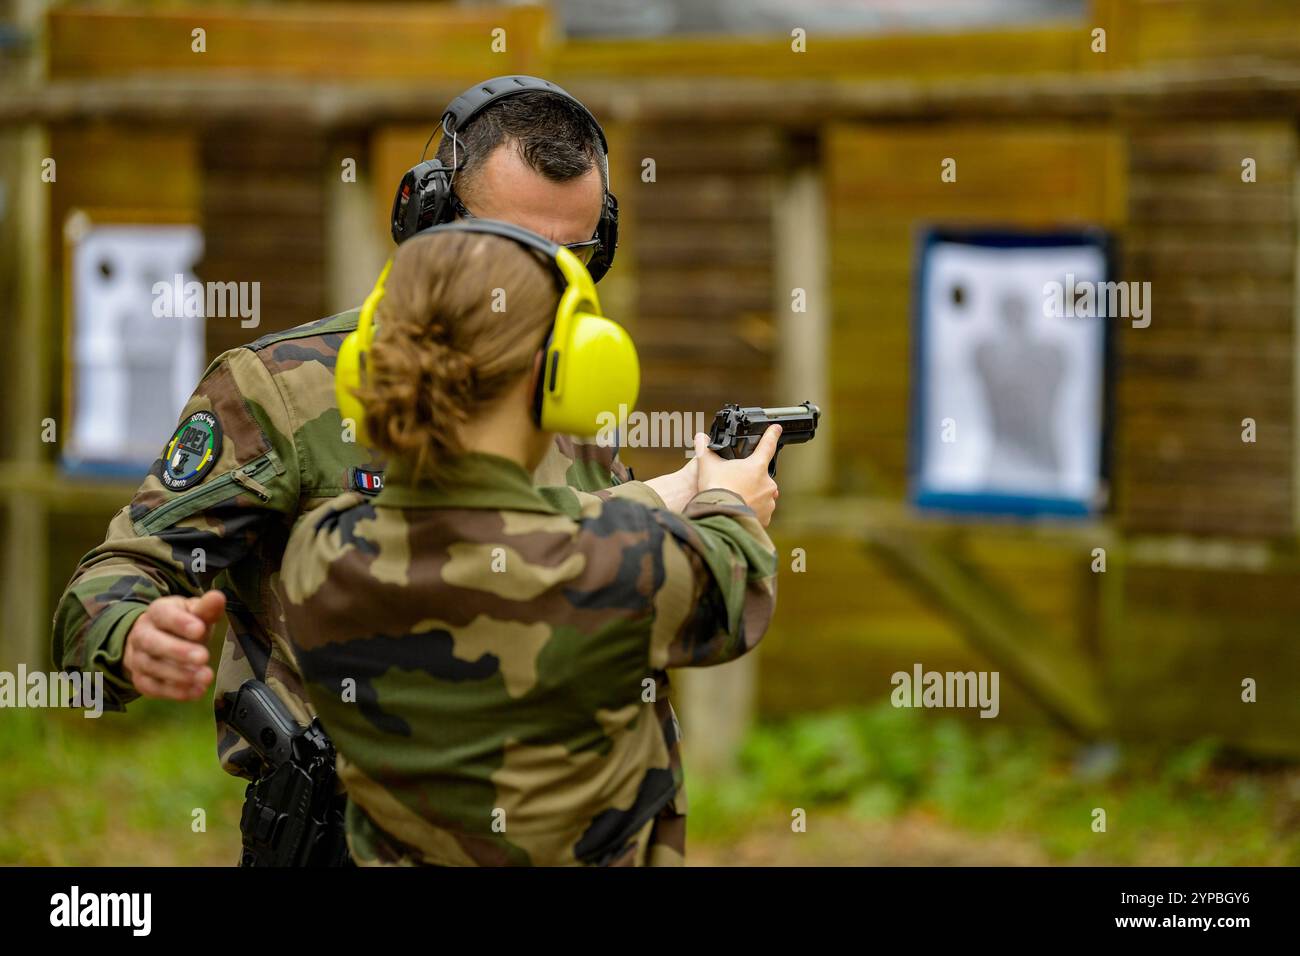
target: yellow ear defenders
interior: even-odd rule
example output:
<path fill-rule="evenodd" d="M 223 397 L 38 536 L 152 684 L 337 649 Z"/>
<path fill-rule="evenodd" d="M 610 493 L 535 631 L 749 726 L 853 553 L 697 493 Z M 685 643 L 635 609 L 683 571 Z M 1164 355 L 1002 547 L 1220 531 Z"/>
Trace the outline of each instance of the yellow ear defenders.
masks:
<path fill-rule="evenodd" d="M 455 231 L 490 234 L 507 238 L 542 254 L 550 263 L 563 290 L 553 323 L 542 346 L 543 360 L 534 399 L 533 420 L 543 430 L 585 437 L 594 436 L 634 407 L 639 391 L 639 360 L 630 336 L 619 324 L 602 315 L 594 283 L 584 264 L 568 249 L 520 226 L 492 220 L 474 219 L 436 225 L 416 235 Z M 362 307 L 357 329 L 344 339 L 337 358 L 335 380 L 336 397 L 342 419 L 355 421 L 357 440 L 369 443 L 364 427 L 365 412 L 354 392 L 366 382 L 367 357 L 376 332 L 374 317 L 392 264 L 390 259 Z"/>

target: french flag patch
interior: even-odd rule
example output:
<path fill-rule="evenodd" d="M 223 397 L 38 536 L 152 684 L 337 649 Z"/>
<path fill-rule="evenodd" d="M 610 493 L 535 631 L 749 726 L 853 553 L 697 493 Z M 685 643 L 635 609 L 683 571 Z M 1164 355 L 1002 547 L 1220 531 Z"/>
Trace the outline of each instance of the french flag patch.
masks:
<path fill-rule="evenodd" d="M 368 495 L 376 495 L 383 489 L 384 471 L 373 471 L 355 467 L 352 470 L 352 483 L 355 490 Z"/>

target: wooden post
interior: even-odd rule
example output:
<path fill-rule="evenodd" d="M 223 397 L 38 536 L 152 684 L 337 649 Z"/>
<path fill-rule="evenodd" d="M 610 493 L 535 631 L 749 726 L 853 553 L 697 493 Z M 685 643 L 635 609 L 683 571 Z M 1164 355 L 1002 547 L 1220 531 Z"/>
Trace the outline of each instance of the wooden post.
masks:
<path fill-rule="evenodd" d="M 774 216 L 774 291 L 777 338 L 776 368 L 777 404 L 790 405 L 811 399 L 827 412 L 830 300 L 826 221 L 820 165 L 809 163 L 796 168 L 778 187 Z M 779 476 L 782 495 L 798 496 L 823 493 L 829 490 L 832 463 L 830 432 L 834 427 L 833 414 L 820 421 L 816 439 L 779 458 Z"/>
<path fill-rule="evenodd" d="M 788 406 L 809 398 L 825 407 L 827 345 L 829 314 L 825 220 L 819 167 L 809 162 L 778 182 L 773 208 L 773 313 L 776 330 L 775 393 L 766 401 Z M 690 771 L 713 775 L 733 770 L 737 754 L 756 717 L 761 650 L 724 666 L 683 672 L 680 677 L 685 727 L 684 746 Z M 783 498 L 821 491 L 830 480 L 830 444 L 820 427 L 817 440 L 781 455 L 778 476 Z M 778 574 L 788 573 L 788 556 L 778 555 Z"/>
<path fill-rule="evenodd" d="M 12 397 L 3 422 L 12 456 L 5 467 L 38 466 L 45 458 L 41 439 L 43 419 L 56 416 L 46 405 L 49 343 L 57 327 L 50 314 L 49 285 L 49 191 L 57 188 L 57 182 L 43 182 L 42 163 L 49 154 L 49 138 L 42 127 L 29 123 L 15 132 L 9 153 L 13 164 L 12 235 L 18 237 L 12 249 L 16 266 L 17 309 L 10 335 L 21 348 L 20 359 L 11 363 Z M 5 496 L 5 539 L 0 560 L 0 667 L 11 670 L 20 662 L 34 668 L 46 666 L 50 622 L 44 616 L 48 574 L 47 509 L 41 496 L 12 493 Z M 41 0 L 28 0 L 17 7 L 15 21 L 37 35 L 46 4 Z M 44 74 L 39 51 L 26 64 L 27 79 L 36 81 Z"/>
<path fill-rule="evenodd" d="M 383 195 L 373 182 L 374 170 L 368 145 L 359 137 L 348 137 L 332 143 L 324 190 L 326 209 L 325 273 L 328 284 L 326 292 L 326 306 L 329 313 L 334 314 L 359 306 L 374 285 L 392 245 L 390 237 L 377 234 L 375 211 L 372 204 L 376 195 Z M 355 180 L 344 179 L 344 162 L 353 161 Z"/>
<path fill-rule="evenodd" d="M 1292 279 L 1292 380 L 1291 384 L 1292 398 L 1292 431 L 1300 426 L 1300 242 L 1296 242 L 1294 252 L 1295 260 Z M 1300 532 L 1300 442 L 1292 441 L 1291 482 L 1292 512 L 1291 530 Z M 1300 163 L 1296 163 L 1292 172 L 1293 187 L 1292 194 L 1293 221 L 1300 224 Z"/>

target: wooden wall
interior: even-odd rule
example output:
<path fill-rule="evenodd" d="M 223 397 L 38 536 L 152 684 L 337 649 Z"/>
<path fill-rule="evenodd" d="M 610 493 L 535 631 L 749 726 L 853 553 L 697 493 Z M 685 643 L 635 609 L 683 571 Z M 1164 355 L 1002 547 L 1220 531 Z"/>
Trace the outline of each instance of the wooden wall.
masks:
<path fill-rule="evenodd" d="M 917 237 L 927 225 L 996 225 L 1040 228 L 1073 224 L 1119 225 L 1124 215 L 1123 139 L 1116 130 L 1101 125 L 1064 127 L 1049 121 L 1035 124 L 947 124 L 918 128 L 909 126 L 833 124 L 825 132 L 827 205 L 830 211 L 831 282 L 833 305 L 830 399 L 838 420 L 834 435 L 837 490 L 844 493 L 901 496 L 906 485 L 912 284 Z M 956 182 L 941 182 L 941 164 L 946 157 L 956 159 Z"/>
<path fill-rule="evenodd" d="M 785 83 L 937 85 L 972 76 L 1014 105 L 1020 78 L 1156 68 L 1211 73 L 1240 56 L 1283 65 L 1300 57 L 1293 2 L 1279 0 L 1097 0 L 1083 23 L 990 33 L 860 38 L 809 37 L 807 53 L 792 52 L 789 38 L 558 42 L 538 8 L 255 7 L 235 13 L 54 10 L 49 19 L 53 79 L 189 80 L 201 74 L 274 87 L 297 79 L 428 86 L 429 122 L 376 116 L 365 153 L 380 236 L 395 178 L 413 162 L 448 92 L 482 76 L 518 71 L 553 74 L 580 95 L 602 96 L 607 82 L 651 80 L 699 95 L 698 112 L 645 120 L 658 104 L 608 98 L 614 186 L 623 204 L 624 240 L 616 269 L 600 289 L 607 309 L 633 327 L 644 357 L 643 409 L 710 413 L 725 400 L 789 401 L 773 392 L 773 196 L 792 151 L 816 143 L 829 218 L 831 346 L 825 409 L 834 420 L 834 491 L 898 503 L 906 491 L 911 285 L 917 231 L 925 225 L 1106 226 L 1119 237 L 1121 278 L 1154 283 L 1151 328 L 1118 328 L 1114 508 L 1095 528 L 1099 542 L 1118 529 L 1112 572 L 1091 574 L 1088 528 L 1076 540 L 1042 539 L 1013 527 L 972 526 L 956 549 L 1041 627 L 1044 640 L 1075 648 L 1105 670 L 1114 714 L 1127 732 L 1175 736 L 1216 731 L 1262 749 L 1278 749 L 1300 720 L 1292 708 L 1243 710 L 1235 693 L 1241 676 L 1257 676 L 1272 695 L 1300 678 L 1292 633 L 1296 574 L 1283 553 L 1294 536 L 1295 116 L 1262 99 L 1257 117 L 1172 121 L 1115 108 L 1112 116 L 1069 125 L 1044 114 L 997 120 L 937 118 L 920 96 L 915 115 L 892 121 L 792 116 L 741 123 L 707 118 L 711 86 L 762 90 L 778 106 Z M 264 279 L 261 329 L 216 328 L 210 351 L 324 314 L 319 208 L 334 132 L 269 127 L 253 118 L 243 128 L 201 122 L 186 130 L 92 126 L 54 130 L 61 185 L 51 193 L 54 257 L 64 214 L 76 204 L 128 205 L 142 197 L 203 216 L 208 235 L 207 278 Z M 810 572 L 783 575 L 779 617 L 763 653 L 762 705 L 770 712 L 857 703 L 888 693 L 888 674 L 918 661 L 938 669 L 987 666 L 942 612 L 892 575 L 851 533 L 802 532 L 778 523 L 773 530 L 786 563 L 793 547 L 805 548 Z M 1262 566 L 1123 558 L 1124 551 L 1176 534 L 1194 555 L 1217 546 L 1207 535 L 1253 536 L 1268 543 Z M 680 466 L 679 451 L 630 449 L 626 456 L 643 475 Z M 94 523 L 56 514 L 50 532 L 71 549 Z M 190 29 L 208 29 L 208 53 L 190 52 Z M 1107 54 L 1090 51 L 1092 26 L 1107 28 Z M 508 53 L 491 53 L 490 30 L 507 28 Z M 1240 182 L 1241 158 L 1257 159 L 1258 183 Z M 1258 422 L 1258 442 L 1240 443 L 1243 417 Z M 957 160 L 957 182 L 942 183 L 939 162 Z M 641 179 L 643 159 L 655 160 L 654 182 Z M 62 578 L 76 556 L 50 559 Z"/>
<path fill-rule="evenodd" d="M 634 328 L 643 365 L 640 409 L 704 415 L 705 428 L 724 403 L 758 404 L 789 403 L 772 392 L 773 355 L 772 216 L 773 188 L 784 145 L 777 129 L 765 126 L 704 127 L 681 122 L 670 126 L 644 125 L 635 129 L 631 156 L 654 161 L 654 180 L 630 179 L 618 197 L 630 209 L 629 234 L 636 237 L 629 263 L 635 271 Z M 682 448 L 630 449 L 627 456 L 635 469 L 647 475 L 678 469 L 685 463 Z"/>
<path fill-rule="evenodd" d="M 1131 567 L 1112 567 L 1113 577 L 1106 582 L 1116 614 L 1102 633 L 1102 658 L 1113 720 L 1124 736 L 1149 740 L 1188 740 L 1207 736 L 1265 756 L 1300 756 L 1296 733 L 1300 725 L 1300 645 L 1295 636 L 1295 622 L 1300 616 L 1300 567 L 1293 557 L 1268 567 L 1238 567 L 1136 560 Z M 1243 701 L 1243 681 L 1249 678 L 1255 683 L 1255 702 Z"/>
<path fill-rule="evenodd" d="M 810 533 L 791 528 L 778 519 L 771 528 L 781 564 L 778 614 L 761 650 L 760 711 L 770 715 L 791 714 L 809 709 L 862 705 L 886 697 L 891 690 L 890 676 L 920 663 L 927 670 L 1001 669 L 1004 664 L 977 651 L 945 611 L 893 572 L 880 556 L 852 534 Z M 1097 664 L 1095 620 L 1099 582 L 1089 571 L 1088 550 L 1081 538 L 1072 545 L 1025 536 L 1013 527 L 1000 529 L 982 526 L 952 544 L 959 555 L 1039 626 L 1034 639 L 1044 653 Z M 1044 713 L 1004 671 L 1001 678 L 1002 718 L 1012 722 L 1041 721 Z M 802 548 L 804 572 L 794 573 L 793 552 Z M 845 510 L 846 529 L 853 521 Z"/>
<path fill-rule="evenodd" d="M 1118 516 L 1126 530 L 1286 536 L 1294 531 L 1294 312 L 1296 243 L 1296 133 L 1293 121 L 1153 123 L 1128 130 L 1130 222 L 1121 239 L 1122 278 L 1152 283 L 1152 314 L 1149 328 L 1120 328 L 1116 403 L 1115 468 Z M 1256 182 L 1242 181 L 1244 158 L 1256 160 Z M 1243 419 L 1256 423 L 1256 441 L 1243 442 Z"/>
<path fill-rule="evenodd" d="M 907 492 L 912 286 L 917 236 L 928 225 L 995 225 L 1040 228 L 1086 224 L 1122 228 L 1127 214 L 1124 138 L 1108 125 L 1064 126 L 1050 123 L 901 125 L 832 124 L 823 131 L 824 181 L 829 220 L 831 319 L 830 377 L 825 408 L 834 418 L 834 489 L 840 493 L 901 501 Z M 765 708 L 782 711 L 882 696 L 890 689 L 888 674 L 920 664 L 941 670 L 998 667 L 966 645 L 956 624 L 904 584 L 861 543 L 779 530 L 784 554 L 799 546 L 807 552 L 810 572 L 782 575 L 781 613 L 764 653 L 761 698 Z M 962 539 L 960 556 L 1041 627 L 1041 640 L 1093 660 L 1097 583 L 1088 570 L 1089 548 L 984 525 Z M 1027 719 L 1036 713 L 1025 698 L 1009 688 L 1008 719 Z M 957 182 L 941 182 L 941 162 L 949 156 L 957 160 Z"/>
<path fill-rule="evenodd" d="M 326 314 L 325 242 L 327 207 L 325 199 L 326 139 L 318 129 L 237 125 L 210 126 L 202 133 L 202 217 L 206 250 L 195 271 L 203 282 L 260 282 L 260 325 L 246 328 L 239 317 L 214 317 L 206 320 L 208 359 L 269 333 L 319 319 Z"/>
<path fill-rule="evenodd" d="M 1097 6 L 1114 17 L 1122 34 L 1127 36 L 1135 59 L 1145 63 L 1168 61 L 1200 61 L 1246 56 L 1257 58 L 1293 61 L 1300 58 L 1300 32 L 1297 28 L 1297 9 L 1293 0 L 1103 0 Z"/>
<path fill-rule="evenodd" d="M 61 127 L 50 130 L 49 149 L 57 164 L 57 188 L 50 189 L 50 229 L 47 268 L 51 277 L 48 352 L 51 368 L 41 406 L 66 429 L 65 367 L 69 359 L 63 330 L 67 305 L 64 269 L 64 226 L 73 210 L 122 214 L 137 209 L 142 217 L 162 216 L 166 221 L 199 221 L 202 186 L 199 139 L 189 130 L 155 127 L 127 129 L 98 124 L 87 127 Z M 88 488 L 73 496 L 53 481 L 43 484 L 38 493 L 51 504 L 48 567 L 23 569 L 39 598 L 44 599 L 42 621 L 49 620 L 58 597 L 81 556 L 101 540 L 115 506 L 109 502 L 128 500 L 138 482 L 111 482 L 107 497 Z M 38 645 L 48 647 L 48 635 Z"/>

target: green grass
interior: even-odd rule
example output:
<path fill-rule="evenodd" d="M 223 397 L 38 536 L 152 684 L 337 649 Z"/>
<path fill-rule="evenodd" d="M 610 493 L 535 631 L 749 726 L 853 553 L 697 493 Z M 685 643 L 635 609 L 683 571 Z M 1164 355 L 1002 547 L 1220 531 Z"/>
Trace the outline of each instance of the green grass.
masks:
<path fill-rule="evenodd" d="M 747 826 L 767 808 L 789 820 L 789 807 L 813 808 L 866 822 L 921 818 L 968 834 L 1029 845 L 1052 862 L 1102 864 L 1300 864 L 1300 775 L 1292 768 L 1235 765 L 1209 740 L 1171 752 L 1110 748 L 1084 750 L 1064 736 L 1046 729 L 995 727 L 909 709 L 896 709 L 885 702 L 871 709 L 807 716 L 760 728 L 747 740 L 736 775 L 689 786 L 692 840 L 721 843 L 744 839 Z M 1106 810 L 1106 833 L 1093 831 L 1093 808 Z"/>
<path fill-rule="evenodd" d="M 980 862 L 989 847 L 1032 850 L 1031 858 L 1063 863 L 1126 864 L 1300 864 L 1300 771 L 1232 763 L 1209 741 L 1166 753 L 1133 749 L 1097 753 L 1082 763 L 1078 746 L 1053 731 L 958 719 L 933 712 L 894 709 L 886 702 L 876 708 L 807 716 L 758 728 L 745 745 L 738 775 L 711 782 L 690 775 L 690 841 L 697 848 L 775 845 L 775 860 L 855 862 L 865 857 L 840 852 L 846 842 L 877 840 L 891 832 L 934 833 L 961 845 L 963 861 Z M 238 854 L 237 823 L 244 785 L 217 768 L 210 703 L 178 704 L 138 702 L 127 715 L 107 714 L 96 722 L 67 711 L 0 710 L 0 864 L 232 865 Z M 792 806 L 806 808 L 827 840 L 784 840 Z M 868 858 L 875 862 L 917 862 L 928 857 L 886 847 Z M 1092 832 L 1094 807 L 1107 810 L 1107 833 Z M 206 833 L 191 828 L 195 808 L 206 810 Z M 828 817 L 846 826 L 822 826 Z"/>
<path fill-rule="evenodd" d="M 210 701 L 183 705 L 149 701 L 133 704 L 129 714 L 106 714 L 97 720 L 84 719 L 78 711 L 0 710 L 0 844 L 0 864 L 109 865 L 197 865 L 234 862 L 238 854 L 238 817 L 244 785 L 220 771 L 215 754 L 215 734 Z M 195 832 L 195 809 L 206 813 L 206 832 Z"/>

